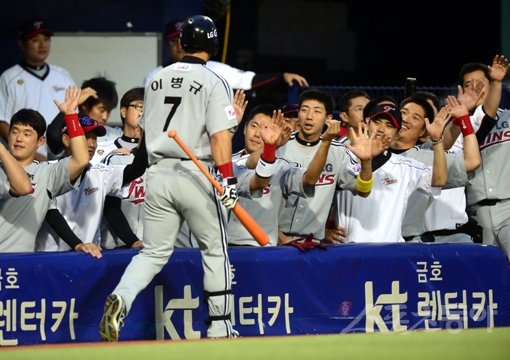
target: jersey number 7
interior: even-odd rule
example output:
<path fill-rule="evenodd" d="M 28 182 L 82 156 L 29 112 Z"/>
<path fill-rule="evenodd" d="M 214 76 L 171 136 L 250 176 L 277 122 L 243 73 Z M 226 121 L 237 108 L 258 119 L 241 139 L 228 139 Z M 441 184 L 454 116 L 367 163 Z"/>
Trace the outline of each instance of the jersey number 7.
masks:
<path fill-rule="evenodd" d="M 167 117 L 163 130 L 164 132 L 168 131 L 169 126 L 172 118 L 175 114 L 181 102 L 182 97 L 174 97 L 166 96 L 164 100 L 164 103 L 173 105 Z"/>

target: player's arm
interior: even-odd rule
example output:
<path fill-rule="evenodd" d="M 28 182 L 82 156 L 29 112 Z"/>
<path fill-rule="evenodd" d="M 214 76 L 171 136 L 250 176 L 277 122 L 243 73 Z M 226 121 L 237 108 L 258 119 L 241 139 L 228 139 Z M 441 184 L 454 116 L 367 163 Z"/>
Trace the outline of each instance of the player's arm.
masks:
<path fill-rule="evenodd" d="M 373 184 L 372 159 L 373 153 L 379 153 L 378 147 L 386 146 L 381 141 L 376 138 L 376 132 L 370 135 L 368 132 L 368 126 L 363 123 L 357 128 L 358 134 L 353 128 L 349 128 L 350 134 L 350 139 L 352 139 L 352 143 L 346 145 L 348 149 L 352 151 L 356 155 L 361 166 L 361 169 L 356 179 L 356 194 L 362 197 L 368 197 L 371 192 Z"/>
<path fill-rule="evenodd" d="M 121 199 L 117 197 L 111 196 L 106 196 L 103 213 L 109 225 L 114 232 L 128 247 L 133 248 L 139 249 L 143 248 L 143 243 L 136 235 L 132 230 L 130 225 L 121 209 Z"/>
<path fill-rule="evenodd" d="M 67 128 L 67 132 L 70 138 L 71 156 L 68 165 L 69 178 L 72 184 L 76 181 L 88 164 L 89 160 L 88 150 L 85 136 L 77 115 L 76 110 L 78 103 L 79 96 L 81 91 L 74 86 L 70 86 L 66 89 L 65 100 L 64 104 L 57 100 L 54 100 L 60 111 L 65 114 L 65 121 Z"/>
<path fill-rule="evenodd" d="M 28 175 L 24 169 L 21 165 L 10 153 L 4 146 L 4 145 L 0 143 L 0 161 L 7 176 L 10 186 L 10 191 L 11 195 L 16 196 L 20 196 L 29 194 L 33 192 L 32 184 Z"/>
<path fill-rule="evenodd" d="M 5 121 L 4 120 L 0 120 L 0 135 L 4 140 L 6 143 L 8 140 L 9 124 Z"/>
<path fill-rule="evenodd" d="M 481 158 L 478 141 L 470 120 L 468 108 L 452 96 L 447 96 L 447 103 L 449 108 L 449 112 L 454 119 L 452 123 L 461 129 L 463 137 L 463 147 L 464 163 L 467 173 L 475 170 L 481 165 Z"/>
<path fill-rule="evenodd" d="M 142 176 L 147 168 L 148 166 L 148 157 L 146 147 L 145 137 L 144 132 L 138 146 L 133 151 L 135 155 L 132 163 L 126 166 L 123 173 L 123 185 L 129 184 L 132 181 Z"/>
<path fill-rule="evenodd" d="M 425 118 L 426 129 L 432 142 L 433 154 L 434 153 L 431 185 L 435 187 L 442 187 L 446 184 L 448 176 L 447 175 L 447 167 L 445 150 L 443 146 L 443 134 L 444 128 L 449 118 L 448 111 L 448 107 L 442 107 L 431 124 L 429 118 Z"/>
<path fill-rule="evenodd" d="M 497 113 L 501 100 L 502 89 L 503 87 L 502 82 L 505 77 L 510 66 L 508 60 L 502 55 L 496 55 L 494 58 L 491 66 L 489 66 L 489 71 L 490 83 L 488 92 L 483 104 L 484 113 L 492 118 L 496 118 Z"/>
<path fill-rule="evenodd" d="M 102 258 L 101 248 L 91 242 L 86 244 L 81 241 L 72 230 L 67 222 L 63 216 L 58 209 L 49 209 L 46 215 L 45 220 L 56 233 L 68 246 L 75 251 L 87 253 L 96 258 Z"/>
<path fill-rule="evenodd" d="M 313 186 L 317 183 L 323 170 L 325 166 L 330 146 L 333 139 L 337 137 L 340 130 L 340 122 L 336 120 L 331 119 L 326 121 L 326 125 L 327 127 L 326 131 L 322 134 L 322 138 L 318 148 L 306 171 L 303 175 L 302 181 L 304 187 L 308 187 Z"/>

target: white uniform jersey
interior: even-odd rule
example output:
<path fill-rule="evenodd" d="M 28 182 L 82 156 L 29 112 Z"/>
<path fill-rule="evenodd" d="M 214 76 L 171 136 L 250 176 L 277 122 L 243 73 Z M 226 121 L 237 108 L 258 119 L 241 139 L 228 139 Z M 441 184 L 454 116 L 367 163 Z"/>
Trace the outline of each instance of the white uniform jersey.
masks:
<path fill-rule="evenodd" d="M 109 155 L 111 151 L 119 148 L 116 143 L 117 139 L 118 139 L 122 136 L 123 132 L 122 128 L 108 126 L 104 126 L 106 130 L 106 134 L 102 137 L 98 137 L 97 147 L 93 157 L 90 162 L 93 165 L 100 163 L 105 157 Z"/>
<path fill-rule="evenodd" d="M 61 195 L 73 189 L 69 179 L 68 166 L 69 156 L 55 163 L 41 163 L 35 162 L 25 167 L 25 170 L 30 177 L 35 190 L 33 193 L 1 202 L 0 207 L 0 252 L 33 252 L 35 249 L 36 236 L 45 218 L 51 198 Z M 74 186 L 78 186 L 80 182 L 79 178 Z"/>
<path fill-rule="evenodd" d="M 335 225 L 346 229 L 348 241 L 357 243 L 366 242 L 403 242 L 401 228 L 404 215 L 411 194 L 417 190 L 429 196 L 434 196 L 439 194 L 441 190 L 431 186 L 432 176 L 432 168 L 416 160 L 392 153 L 390 158 L 379 168 L 373 172 L 374 180 L 373 187 L 370 195 L 366 198 L 355 196 L 351 192 L 343 190 L 337 192 L 336 198 L 333 204 L 332 214 L 335 221 Z"/>
<path fill-rule="evenodd" d="M 481 165 L 472 173 L 470 173 L 469 180 L 467 187 L 467 202 L 468 206 L 474 205 L 480 201 L 488 199 L 497 199 L 501 200 L 510 198 L 510 186 L 508 186 L 508 180 L 510 177 L 509 157 L 510 153 L 510 109 L 498 112 L 499 118 L 493 128 L 480 145 L 480 149 L 482 161 Z"/>
<path fill-rule="evenodd" d="M 40 76 L 29 68 L 22 65 L 18 64 L 4 71 L 0 77 L 0 119 L 10 123 L 11 117 L 19 110 L 23 108 L 29 108 L 39 111 L 48 124 L 55 118 L 59 112 L 58 108 L 53 101 L 56 99 L 64 103 L 65 92 L 66 88 L 71 85 L 76 85 L 68 71 L 63 68 L 52 64 L 48 64 L 48 70 L 44 75 Z M 46 155 L 47 151 L 45 145 L 38 148 L 39 153 Z"/>
<path fill-rule="evenodd" d="M 255 73 L 251 71 L 245 71 L 238 69 L 226 64 L 219 62 L 211 60 L 207 62 L 206 67 L 210 69 L 225 79 L 233 89 L 240 89 L 247 90 L 251 89 L 253 80 Z M 153 70 L 148 74 L 144 80 L 144 87 L 152 79 L 157 72 L 164 68 L 160 66 Z"/>
<path fill-rule="evenodd" d="M 322 240 L 324 236 L 325 226 L 336 187 L 351 191 L 355 190 L 356 177 L 361 168 L 355 156 L 338 141 L 334 140 L 330 147 L 324 169 L 315 187 L 315 194 L 313 198 L 307 199 L 293 194 L 287 200 L 280 214 L 279 223 L 280 229 L 288 235 L 303 237 L 312 234 L 314 239 Z M 315 155 L 319 145 L 319 140 L 315 143 L 304 143 L 298 139 L 297 134 L 293 134 L 288 143 L 278 149 L 277 156 L 300 164 L 306 168 Z"/>
<path fill-rule="evenodd" d="M 191 149 L 198 159 L 208 161 L 212 160 L 209 134 L 213 134 L 219 131 L 237 127 L 236 115 L 232 103 L 233 97 L 232 90 L 221 77 L 210 71 L 204 71 L 205 66 L 200 63 L 179 62 L 166 67 L 155 75 L 145 89 L 144 111 L 140 120 L 140 126 L 144 129 L 147 142 L 148 161 L 150 166 L 164 158 L 188 159 L 189 158 L 176 142 L 168 138 L 168 131 L 174 129 L 186 145 Z M 182 97 L 183 88 L 193 96 Z M 202 122 L 190 121 L 190 119 L 202 119 Z M 171 82 L 163 83 L 163 79 L 171 79 Z M 160 96 L 156 96 L 159 92 Z"/>
<path fill-rule="evenodd" d="M 122 194 L 121 209 L 127 220 L 133 232 L 139 239 L 143 239 L 143 221 L 144 213 L 145 191 L 145 175 L 134 180 L 123 188 Z M 101 243 L 103 248 L 113 248 L 125 245 L 123 241 L 111 230 L 107 222 L 103 217 L 101 228 Z M 132 163 L 134 159 L 134 155 L 110 154 L 102 161 L 108 165 L 128 165 Z M 132 147 L 137 144 L 131 144 Z M 128 148 L 127 146 L 120 146 Z"/>
<path fill-rule="evenodd" d="M 427 227 L 425 227 L 424 217 L 428 207 L 433 203 L 440 201 L 443 203 L 450 200 L 449 195 L 433 199 L 419 192 L 417 192 L 411 195 L 402 226 L 402 232 L 404 237 L 420 235 L 427 231 L 446 229 L 455 228 L 454 224 L 468 221 L 464 217 L 465 208 L 455 205 L 444 209 L 439 222 L 434 222 L 437 218 L 437 214 L 431 214 L 427 221 Z M 447 182 L 443 188 L 444 190 L 462 187 L 467 183 L 467 176 L 462 153 L 454 153 L 448 152 L 446 155 L 448 178 Z M 425 147 L 413 147 L 400 154 L 404 156 L 413 158 L 429 166 L 433 166 L 434 155 L 432 150 Z M 454 198 L 460 194 L 453 193 Z M 450 219 L 443 218 L 451 215 Z M 440 206 L 439 202 L 436 206 Z"/>
<path fill-rule="evenodd" d="M 278 222 L 274 220 L 279 218 L 279 214 L 285 203 L 285 199 L 293 194 L 308 198 L 313 197 L 314 193 L 315 187 L 310 187 L 304 188 L 302 180 L 305 170 L 299 164 L 290 162 L 282 159 L 276 159 L 275 168 L 269 185 L 263 189 L 262 197 L 253 199 L 245 196 L 241 193 L 238 202 L 256 221 L 264 230 L 269 237 L 269 246 L 276 246 L 278 242 Z M 230 216 L 228 226 L 229 244 L 238 245 L 245 245 L 260 246 L 242 224 L 235 216 Z M 241 152 L 233 154 L 233 160 L 237 166 L 244 167 L 247 159 L 249 155 L 241 156 Z"/>
<path fill-rule="evenodd" d="M 79 188 L 73 190 L 63 195 L 56 197 L 54 207 L 59 210 L 69 225 L 71 229 L 83 243 L 93 243 L 99 246 L 101 241 L 99 229 L 102 217 L 105 198 L 108 195 L 121 197 L 123 174 L 125 166 L 107 166 L 103 164 L 99 164 L 90 167 L 83 176 Z M 69 246 L 53 232 L 46 223 L 37 236 L 36 251 L 64 251 L 71 250 Z"/>

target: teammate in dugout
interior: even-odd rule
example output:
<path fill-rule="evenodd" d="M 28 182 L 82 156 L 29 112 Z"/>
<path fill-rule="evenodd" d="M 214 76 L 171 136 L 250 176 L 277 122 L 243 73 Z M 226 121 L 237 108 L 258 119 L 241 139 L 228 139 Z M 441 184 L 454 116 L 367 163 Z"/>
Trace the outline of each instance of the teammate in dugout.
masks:
<path fill-rule="evenodd" d="M 17 112 L 11 119 L 9 131 L 9 149 L 14 158 L 21 164 L 29 175 L 35 189 L 33 193 L 29 195 L 5 200 L 0 209 L 0 252 L 34 252 L 36 235 L 46 215 L 51 198 L 65 193 L 80 185 L 80 176 L 88 163 L 88 153 L 85 135 L 75 112 L 80 91 L 73 87 L 69 87 L 66 91 L 64 104 L 57 100 L 55 102 L 60 110 L 66 114 L 65 121 L 69 131 L 71 151 L 73 155 L 55 163 L 40 163 L 34 160 L 37 148 L 44 145 L 44 135 L 46 128 L 46 122 L 38 111 L 27 109 L 23 109 Z"/>
<path fill-rule="evenodd" d="M 141 152 L 131 165 L 120 165 L 90 164 L 82 176 L 79 188 L 52 199 L 52 207 L 46 215 L 46 223 L 50 226 L 42 226 L 37 236 L 36 251 L 66 251 L 71 249 L 88 253 L 97 258 L 101 257 L 101 249 L 100 225 L 103 214 L 103 209 L 106 196 L 122 197 L 122 187 L 143 174 L 147 166 L 147 157 L 146 153 Z M 106 135 L 106 129 L 96 121 L 87 117 L 83 117 L 79 119 L 87 140 L 89 159 L 93 158 L 97 145 L 97 138 Z M 123 241 L 130 247 L 139 249 L 144 245 L 138 238 L 125 238 L 126 230 L 118 224 L 113 224 Z M 65 151 L 65 155 L 69 157 L 70 149 L 69 129 L 64 125 L 61 136 Z M 122 212 L 119 207 L 117 211 L 123 216 Z"/>
<path fill-rule="evenodd" d="M 355 154 L 349 150 L 335 139 L 327 144 L 322 144 L 321 136 L 325 123 L 332 120 L 332 112 L 334 108 L 334 101 L 330 94 L 317 90 L 306 90 L 300 94 L 299 107 L 299 131 L 293 134 L 288 143 L 277 150 L 278 157 L 299 163 L 303 166 L 307 167 L 314 155 L 323 145 L 327 145 L 328 151 L 326 165 L 316 186 L 315 195 L 311 200 L 296 196 L 289 197 L 279 219 L 280 232 L 280 243 L 284 244 L 297 239 L 312 238 L 319 241 L 324 240 L 325 225 L 336 186 L 353 191 L 360 196 L 369 196 L 373 182 L 371 157 L 380 151 L 384 146 L 380 139 L 368 135 L 366 125 L 359 128 L 358 135 L 360 150 Z"/>
<path fill-rule="evenodd" d="M 59 112 L 54 105 L 53 100 L 63 101 L 65 92 L 67 87 L 76 84 L 67 70 L 59 66 L 46 63 L 51 47 L 51 38 L 54 32 L 45 20 L 35 17 L 22 22 L 19 29 L 18 38 L 18 45 L 23 53 L 23 61 L 11 67 L 3 72 L 0 77 L 0 141 L 7 141 L 9 129 L 9 120 L 19 109 L 28 108 L 36 110 L 44 117 L 47 127 Z M 37 149 L 36 160 L 46 160 L 47 152 L 46 143 Z"/>
<path fill-rule="evenodd" d="M 144 232 L 144 248 L 131 261 L 113 292 L 106 300 L 103 317 L 100 324 L 100 335 L 104 341 L 118 341 L 121 327 L 136 297 L 162 269 L 173 252 L 175 240 L 181 224 L 185 219 L 200 245 L 204 271 L 204 300 L 208 307 L 208 314 L 206 336 L 210 338 L 229 338 L 238 336 L 231 323 L 231 281 L 232 277 L 227 249 L 226 224 L 226 208 L 233 208 L 237 201 L 236 180 L 233 174 L 231 145 L 232 132 L 237 128 L 237 119 L 232 105 L 233 95 L 231 87 L 219 76 L 205 67 L 205 63 L 215 54 L 218 48 L 218 35 L 214 22 L 206 16 L 196 15 L 187 19 L 180 29 L 180 39 L 186 54 L 182 61 L 171 65 L 158 72 L 145 89 L 144 111 L 140 123 L 148 140 L 147 147 L 149 168 L 146 174 L 147 189 L 145 203 Z M 170 129 L 175 129 L 185 143 L 213 173 L 213 163 L 222 179 L 223 192 L 221 196 L 215 191 L 205 176 L 178 145 L 167 136 Z M 268 184 L 269 178 L 255 176 L 240 178 L 237 186 L 241 189 L 260 189 Z"/>

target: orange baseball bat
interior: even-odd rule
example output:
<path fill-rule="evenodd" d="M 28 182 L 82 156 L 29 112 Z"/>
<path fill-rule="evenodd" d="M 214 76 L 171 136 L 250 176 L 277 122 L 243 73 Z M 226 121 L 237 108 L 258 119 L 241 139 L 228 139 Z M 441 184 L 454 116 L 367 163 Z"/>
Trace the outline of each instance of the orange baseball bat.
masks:
<path fill-rule="evenodd" d="M 252 217 L 242 206 L 237 203 L 232 210 L 238 219 L 253 237 L 262 247 L 269 243 L 269 237 L 256 221 Z M 223 189 L 216 179 L 212 176 L 202 163 L 197 158 L 177 134 L 176 130 L 174 128 L 168 132 L 168 136 L 176 141 L 177 143 L 207 178 L 218 192 L 222 193 Z"/>

